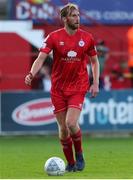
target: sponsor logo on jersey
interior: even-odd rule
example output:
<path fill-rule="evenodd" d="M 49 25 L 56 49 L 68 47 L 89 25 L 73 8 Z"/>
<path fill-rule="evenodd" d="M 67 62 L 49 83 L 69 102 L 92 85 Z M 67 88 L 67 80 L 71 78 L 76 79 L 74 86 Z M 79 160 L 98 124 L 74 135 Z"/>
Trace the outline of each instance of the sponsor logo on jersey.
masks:
<path fill-rule="evenodd" d="M 51 124 L 51 123 L 55 122 L 55 117 L 53 113 L 53 107 L 50 98 L 43 98 L 39 99 L 33 100 L 27 102 L 23 104 L 22 104 L 13 110 L 12 117 L 13 121 L 14 121 L 19 124 L 29 126 L 35 126 Z"/>
<path fill-rule="evenodd" d="M 68 57 L 76 57 L 77 56 L 77 52 L 73 51 L 69 51 L 67 54 Z"/>
<path fill-rule="evenodd" d="M 79 41 L 79 46 L 82 47 L 85 45 L 85 42 L 82 40 Z"/>
<path fill-rule="evenodd" d="M 80 61 L 82 60 L 78 57 L 75 56 L 77 56 L 77 52 L 70 50 L 72 51 L 68 51 L 67 53 L 67 57 L 63 57 L 60 59 L 69 63 L 74 63 L 76 61 Z"/>

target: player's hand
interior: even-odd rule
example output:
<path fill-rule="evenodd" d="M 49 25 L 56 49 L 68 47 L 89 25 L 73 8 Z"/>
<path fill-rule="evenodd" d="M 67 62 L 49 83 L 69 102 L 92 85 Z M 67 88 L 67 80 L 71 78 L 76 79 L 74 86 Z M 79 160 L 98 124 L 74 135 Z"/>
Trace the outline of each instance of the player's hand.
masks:
<path fill-rule="evenodd" d="M 25 77 L 25 84 L 30 86 L 33 79 L 33 76 L 31 72 Z"/>
<path fill-rule="evenodd" d="M 99 84 L 92 84 L 89 91 L 91 94 L 90 98 L 95 98 L 99 92 Z"/>

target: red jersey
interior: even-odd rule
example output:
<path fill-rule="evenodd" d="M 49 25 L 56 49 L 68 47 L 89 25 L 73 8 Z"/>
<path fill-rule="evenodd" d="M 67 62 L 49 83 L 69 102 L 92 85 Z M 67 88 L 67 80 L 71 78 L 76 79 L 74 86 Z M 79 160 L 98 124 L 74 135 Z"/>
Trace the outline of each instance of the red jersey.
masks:
<path fill-rule="evenodd" d="M 84 30 L 78 29 L 74 35 L 69 35 L 64 28 L 63 28 L 49 34 L 46 38 L 44 42 L 44 46 L 40 49 L 41 52 L 50 53 L 51 50 L 53 50 L 53 64 L 51 77 L 52 87 L 52 93 L 56 90 L 69 91 L 87 91 L 89 87 L 89 80 L 88 76 L 87 67 L 88 56 L 93 56 L 97 54 L 95 48 L 95 44 L 92 35 Z"/>

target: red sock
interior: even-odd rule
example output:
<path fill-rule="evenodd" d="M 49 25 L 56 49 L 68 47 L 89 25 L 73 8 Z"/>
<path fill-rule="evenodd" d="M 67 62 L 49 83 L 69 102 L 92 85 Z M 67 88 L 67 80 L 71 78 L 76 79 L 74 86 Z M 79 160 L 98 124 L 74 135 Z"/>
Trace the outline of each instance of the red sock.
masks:
<path fill-rule="evenodd" d="M 75 151 L 75 153 L 82 153 L 82 137 L 81 130 L 80 130 L 75 134 L 71 135 L 72 140 L 74 145 Z"/>
<path fill-rule="evenodd" d="M 63 147 L 63 151 L 65 156 L 68 163 L 69 164 L 74 164 L 75 162 L 73 154 L 72 145 L 72 141 L 71 137 L 66 138 L 68 139 L 62 139 L 64 140 L 61 139 L 60 141 Z"/>

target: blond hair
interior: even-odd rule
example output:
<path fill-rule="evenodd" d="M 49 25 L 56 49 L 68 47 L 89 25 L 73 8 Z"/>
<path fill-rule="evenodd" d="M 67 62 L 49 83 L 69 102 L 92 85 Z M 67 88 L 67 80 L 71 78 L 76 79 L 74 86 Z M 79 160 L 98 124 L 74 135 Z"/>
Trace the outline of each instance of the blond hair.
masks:
<path fill-rule="evenodd" d="M 71 14 L 72 11 L 75 10 L 79 10 L 77 5 L 72 3 L 69 3 L 63 7 L 60 11 L 61 20 L 63 17 L 66 17 Z"/>

